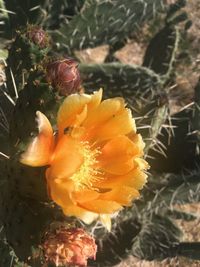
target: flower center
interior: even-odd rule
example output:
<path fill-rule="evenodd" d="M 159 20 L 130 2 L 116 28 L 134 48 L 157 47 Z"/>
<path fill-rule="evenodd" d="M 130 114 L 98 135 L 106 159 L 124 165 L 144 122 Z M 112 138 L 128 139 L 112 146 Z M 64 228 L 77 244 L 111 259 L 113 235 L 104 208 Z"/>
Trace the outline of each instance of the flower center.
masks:
<path fill-rule="evenodd" d="M 95 149 L 91 149 L 91 148 L 87 142 L 84 142 L 80 144 L 79 152 L 83 158 L 83 162 L 80 167 L 78 171 L 71 176 L 70 179 L 73 180 L 75 186 L 75 190 L 77 190 L 85 188 L 92 188 L 95 181 L 99 180 L 101 173 L 95 166 L 98 162 L 96 158 L 100 153 L 100 152 L 97 148 Z"/>

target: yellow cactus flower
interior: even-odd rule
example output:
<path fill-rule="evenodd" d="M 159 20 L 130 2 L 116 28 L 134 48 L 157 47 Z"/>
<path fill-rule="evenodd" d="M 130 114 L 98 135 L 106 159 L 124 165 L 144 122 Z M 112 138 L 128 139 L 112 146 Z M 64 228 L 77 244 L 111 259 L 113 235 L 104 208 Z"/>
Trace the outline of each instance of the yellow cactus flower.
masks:
<path fill-rule="evenodd" d="M 21 155 L 21 163 L 32 166 L 41 166 L 48 165 L 46 173 L 46 177 L 49 194 L 52 200 L 58 204 L 66 215 L 75 216 L 81 219 L 86 223 L 90 223 L 99 217 L 106 227 L 110 229 L 110 215 L 119 210 L 124 206 L 130 206 L 133 200 L 139 197 L 138 190 L 142 188 L 146 181 L 146 175 L 144 172 L 148 167 L 147 162 L 141 158 L 143 155 L 144 143 L 141 136 L 136 133 L 135 121 L 132 117 L 131 112 L 126 106 L 123 98 L 113 98 L 102 101 L 102 89 L 91 95 L 85 94 L 72 94 L 65 99 L 58 112 L 57 119 L 58 134 L 54 135 L 50 123 L 44 114 L 38 111 L 36 114 L 38 123 L 39 133 L 28 146 L 27 150 Z"/>

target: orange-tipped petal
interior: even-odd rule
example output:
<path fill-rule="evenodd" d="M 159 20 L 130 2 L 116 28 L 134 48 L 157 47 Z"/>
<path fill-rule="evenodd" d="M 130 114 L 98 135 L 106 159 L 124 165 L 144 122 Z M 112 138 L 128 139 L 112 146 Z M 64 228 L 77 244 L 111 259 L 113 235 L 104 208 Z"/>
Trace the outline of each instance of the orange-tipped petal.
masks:
<path fill-rule="evenodd" d="M 43 166 L 49 164 L 54 144 L 53 130 L 49 121 L 45 115 L 39 111 L 36 112 L 39 134 L 32 140 L 27 149 L 21 156 L 20 162 L 27 165 L 35 167 L 36 166 Z"/>

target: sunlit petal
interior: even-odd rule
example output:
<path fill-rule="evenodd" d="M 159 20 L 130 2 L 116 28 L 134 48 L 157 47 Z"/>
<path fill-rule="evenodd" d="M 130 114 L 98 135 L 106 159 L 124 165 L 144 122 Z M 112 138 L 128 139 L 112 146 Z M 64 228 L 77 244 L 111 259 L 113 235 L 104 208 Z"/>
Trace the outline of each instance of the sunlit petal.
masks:
<path fill-rule="evenodd" d="M 107 172 L 114 174 L 118 174 L 121 175 L 127 173 L 132 169 L 134 168 L 134 165 L 133 156 L 138 154 L 139 148 L 136 144 L 131 141 L 128 137 L 124 136 L 117 136 L 110 141 L 101 149 L 101 153 L 98 159 L 100 168 Z"/>
<path fill-rule="evenodd" d="M 93 127 L 97 127 L 95 126 L 100 125 L 108 120 L 114 116 L 119 112 L 121 111 L 125 104 L 124 105 L 124 100 L 121 98 L 114 98 L 112 99 L 108 99 L 101 102 L 101 103 L 93 112 L 89 113 L 87 118 L 83 124 L 84 127 L 89 127 L 87 128 Z"/>
<path fill-rule="evenodd" d="M 75 216 L 79 218 L 88 224 L 92 223 L 98 216 L 98 214 L 88 211 L 74 204 L 70 197 L 70 193 L 69 195 L 68 190 L 70 191 L 70 187 L 72 190 L 72 187 L 67 183 L 57 183 L 53 180 L 49 180 L 48 186 L 49 184 L 49 189 L 50 197 L 59 205 L 63 208 L 64 215 L 65 214 L 69 216 Z"/>
<path fill-rule="evenodd" d="M 113 138 L 117 136 L 118 135 L 125 135 L 131 132 L 136 132 L 135 122 L 132 118 L 131 113 L 131 111 L 127 109 L 124 109 L 120 114 L 113 116 L 105 123 L 101 126 L 97 127 L 93 132 L 93 136 L 92 137 L 99 141 L 100 141 Z"/>
<path fill-rule="evenodd" d="M 69 177 L 75 173 L 81 165 L 83 161 L 83 157 L 82 156 L 79 152 L 79 143 L 67 135 L 63 135 L 56 147 L 52 157 L 52 160 L 51 165 L 48 172 L 48 177 L 54 179 Z"/>
<path fill-rule="evenodd" d="M 49 164 L 50 159 L 54 144 L 54 142 L 53 131 L 50 123 L 46 116 L 42 113 L 38 111 L 36 113 L 39 133 L 38 134 L 31 142 L 28 146 L 27 149 L 21 156 L 20 162 L 27 165 L 32 166 L 43 166 Z"/>
<path fill-rule="evenodd" d="M 78 206 L 86 209 L 87 210 L 97 213 L 110 214 L 115 212 L 116 211 L 121 209 L 122 207 L 121 205 L 116 202 L 111 200 L 109 201 L 97 199 L 92 201 L 82 203 L 78 203 Z"/>
<path fill-rule="evenodd" d="M 93 185 L 100 189 L 99 190 L 103 192 L 104 189 L 108 191 L 110 191 L 107 189 L 109 189 L 125 185 L 131 187 L 135 188 L 137 190 L 141 189 L 144 185 L 146 182 L 147 178 L 147 174 L 146 174 L 139 168 L 135 168 L 128 172 L 128 173 L 123 175 L 119 175 L 105 174 L 105 176 L 106 176 L 104 180 L 99 180 Z"/>
<path fill-rule="evenodd" d="M 110 232 L 111 230 L 111 220 L 110 215 L 106 214 L 102 214 L 98 217 L 100 217 L 100 220 L 106 229 Z"/>
<path fill-rule="evenodd" d="M 93 95 L 83 94 L 74 94 L 69 96 L 65 99 L 58 112 L 57 121 L 59 130 L 59 134 L 62 135 L 63 134 L 65 129 L 71 126 L 80 122 L 80 116 L 82 117 L 81 120 L 85 119 L 86 111 L 87 111 L 85 106 L 88 104 L 88 108 L 90 111 L 97 106 L 98 106 L 102 96 L 102 92 L 100 89 L 99 91 L 94 93 Z"/>
<path fill-rule="evenodd" d="M 139 193 L 137 190 L 132 187 L 124 186 L 122 185 L 118 187 L 115 187 L 112 191 L 105 193 L 100 196 L 100 199 L 105 200 L 109 200 L 111 199 L 122 205 L 126 206 L 131 204 L 132 200 L 133 200 L 139 197 Z"/>

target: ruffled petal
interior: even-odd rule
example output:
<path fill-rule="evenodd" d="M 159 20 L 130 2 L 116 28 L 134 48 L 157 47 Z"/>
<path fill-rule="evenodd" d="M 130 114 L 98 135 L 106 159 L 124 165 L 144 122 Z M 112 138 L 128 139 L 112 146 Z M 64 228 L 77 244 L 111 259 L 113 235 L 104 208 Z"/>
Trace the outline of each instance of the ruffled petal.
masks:
<path fill-rule="evenodd" d="M 49 121 L 45 115 L 39 111 L 37 111 L 36 114 L 37 118 L 36 118 L 38 125 L 39 135 L 34 138 L 28 146 L 27 149 L 21 156 L 20 162 L 27 165 L 35 167 L 38 166 L 43 166 L 49 164 L 49 163 L 53 149 L 54 143 L 53 131 L 51 125 Z"/>

